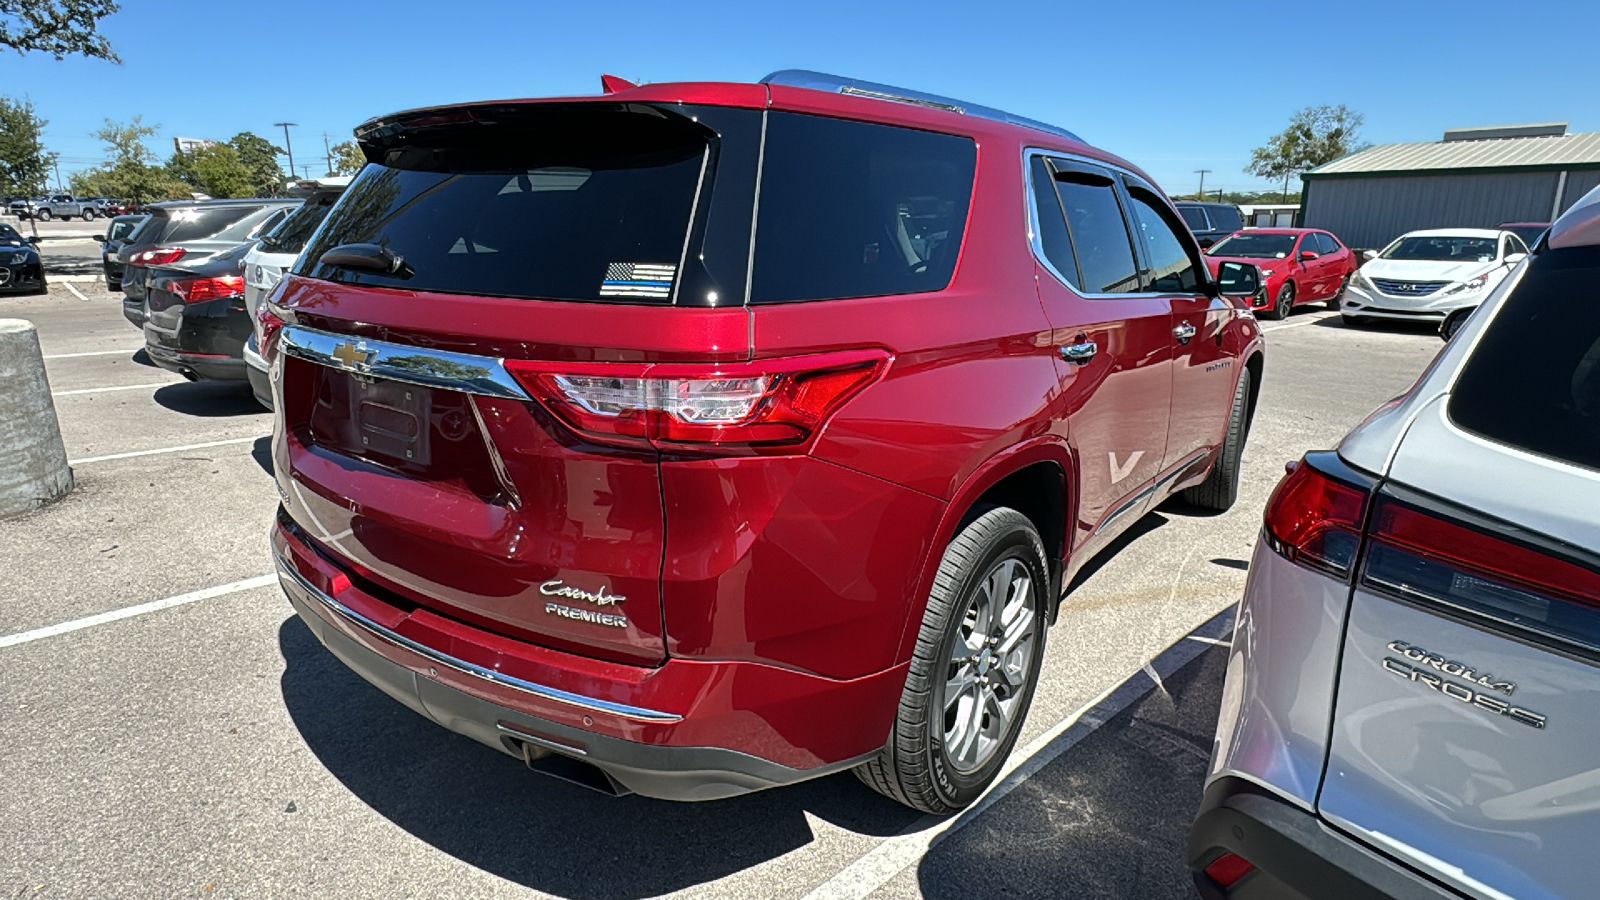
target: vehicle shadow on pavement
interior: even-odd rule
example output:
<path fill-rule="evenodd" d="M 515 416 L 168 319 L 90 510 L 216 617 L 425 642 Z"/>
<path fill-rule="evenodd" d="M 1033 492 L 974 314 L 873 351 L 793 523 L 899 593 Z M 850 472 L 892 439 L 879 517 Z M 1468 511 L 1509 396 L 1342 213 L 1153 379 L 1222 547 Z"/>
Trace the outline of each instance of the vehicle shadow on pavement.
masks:
<path fill-rule="evenodd" d="M 894 835 L 919 819 L 919 814 L 876 795 L 849 773 L 727 800 L 698 803 L 673 803 L 637 797 L 611 798 L 525 769 L 518 760 L 449 732 L 409 710 L 360 678 L 328 652 L 296 616 L 283 623 L 278 636 L 286 667 L 281 684 L 287 710 L 311 751 L 325 767 L 364 803 L 416 837 L 462 861 L 519 884 L 573 900 L 646 897 L 700 885 L 789 853 L 813 841 L 807 813 L 861 835 Z"/>
<path fill-rule="evenodd" d="M 1119 555 L 1130 545 L 1142 537 L 1166 525 L 1170 520 L 1159 512 L 1152 511 L 1139 519 L 1103 549 L 1095 553 L 1074 576 L 1064 593 L 1069 595 L 1095 575 L 1105 564 Z"/>
<path fill-rule="evenodd" d="M 271 436 L 263 436 L 255 441 L 251 447 L 251 456 L 269 477 L 276 476 L 272 457 Z"/>
<path fill-rule="evenodd" d="M 923 897 L 937 900 L 977 897 L 1197 898 L 1184 858 L 1188 828 L 1198 808 L 1212 747 L 1228 654 L 1227 648 L 1215 646 L 1164 679 L 1164 690 L 1156 687 L 1062 754 L 968 825 L 935 844 L 921 862 L 917 873 Z"/>
<path fill-rule="evenodd" d="M 270 414 L 254 397 L 247 384 L 240 382 L 183 382 L 156 389 L 152 398 L 160 405 L 175 412 L 196 417 L 212 418 Z"/>

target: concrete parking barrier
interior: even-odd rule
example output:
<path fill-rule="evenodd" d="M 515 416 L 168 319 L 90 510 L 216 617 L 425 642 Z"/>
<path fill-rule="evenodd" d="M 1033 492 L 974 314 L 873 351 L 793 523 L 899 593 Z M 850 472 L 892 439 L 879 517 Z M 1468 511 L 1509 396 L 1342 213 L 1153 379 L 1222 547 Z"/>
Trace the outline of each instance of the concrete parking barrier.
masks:
<path fill-rule="evenodd" d="M 0 319 L 0 517 L 10 516 L 36 508 L 64 496 L 73 488 L 72 472 L 69 468 L 35 327 L 31 322 L 18 319 Z"/>

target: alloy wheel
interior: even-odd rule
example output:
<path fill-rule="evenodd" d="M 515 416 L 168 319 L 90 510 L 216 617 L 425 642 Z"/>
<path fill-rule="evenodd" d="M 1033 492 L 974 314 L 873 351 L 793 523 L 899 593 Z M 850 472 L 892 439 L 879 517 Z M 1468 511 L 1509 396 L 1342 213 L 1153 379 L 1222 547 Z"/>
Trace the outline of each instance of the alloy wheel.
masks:
<path fill-rule="evenodd" d="M 1019 710 L 1036 646 L 1037 618 L 1032 597 L 1035 588 L 1027 567 L 1020 559 L 1009 557 L 997 561 L 972 592 L 951 646 L 942 700 L 944 747 L 953 768 L 962 773 L 974 772 L 986 764 L 1006 739 Z"/>

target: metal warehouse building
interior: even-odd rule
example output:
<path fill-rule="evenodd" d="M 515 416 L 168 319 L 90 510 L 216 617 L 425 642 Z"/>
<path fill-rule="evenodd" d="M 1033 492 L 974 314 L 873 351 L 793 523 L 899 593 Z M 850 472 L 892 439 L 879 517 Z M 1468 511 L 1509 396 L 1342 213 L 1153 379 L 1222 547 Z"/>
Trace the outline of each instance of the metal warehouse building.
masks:
<path fill-rule="evenodd" d="M 1399 235 L 1415 229 L 1446 227 L 1490 227 L 1509 222 L 1550 222 L 1600 183 L 1600 133 L 1567 134 L 1567 123 L 1450 130 L 1440 142 L 1379 145 L 1342 158 L 1304 174 L 1303 225 L 1331 231 L 1353 248 L 1382 248 Z"/>

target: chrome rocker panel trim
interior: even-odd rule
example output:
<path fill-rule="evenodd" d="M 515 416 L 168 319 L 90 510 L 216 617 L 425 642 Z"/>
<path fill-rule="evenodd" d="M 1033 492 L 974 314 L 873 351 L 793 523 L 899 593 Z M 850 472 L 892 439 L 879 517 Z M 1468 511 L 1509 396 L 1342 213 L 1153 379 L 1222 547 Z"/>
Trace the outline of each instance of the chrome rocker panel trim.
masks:
<path fill-rule="evenodd" d="M 279 557 L 276 561 L 280 580 L 290 579 L 296 587 L 344 619 L 387 642 L 460 672 L 475 676 L 496 685 L 520 691 L 543 699 L 606 714 L 652 723 L 673 723 L 683 720 L 681 715 L 627 705 L 581 695 L 519 679 L 448 655 L 405 637 L 365 617 L 318 589 Z"/>
<path fill-rule="evenodd" d="M 285 325 L 280 333 L 279 346 L 284 354 L 357 375 L 493 397 L 530 401 L 531 397 L 506 369 L 503 359 L 420 347 L 333 333 L 296 325 Z"/>

